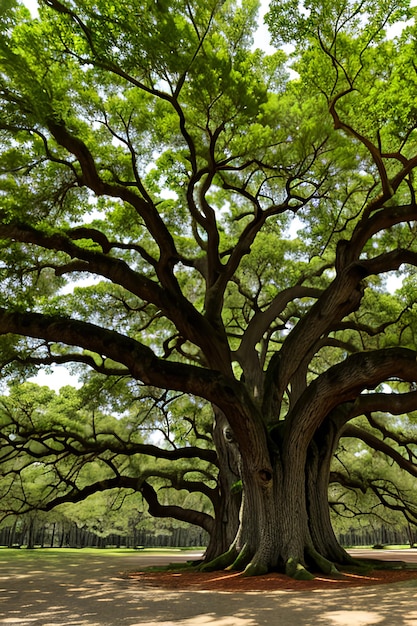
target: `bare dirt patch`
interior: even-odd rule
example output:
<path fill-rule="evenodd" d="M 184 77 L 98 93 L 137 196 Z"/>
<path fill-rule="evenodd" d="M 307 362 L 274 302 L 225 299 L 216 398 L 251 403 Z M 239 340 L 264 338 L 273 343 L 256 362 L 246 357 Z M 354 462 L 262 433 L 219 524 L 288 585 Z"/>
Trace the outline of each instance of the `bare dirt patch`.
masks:
<path fill-rule="evenodd" d="M 314 580 L 308 581 L 295 580 L 279 573 L 270 573 L 266 575 L 251 577 L 243 577 L 238 573 L 221 571 L 208 573 L 192 571 L 182 572 L 177 571 L 161 572 L 146 571 L 125 572 L 121 575 L 127 579 L 136 581 L 141 587 L 160 588 L 172 590 L 199 590 L 233 592 L 268 591 L 298 591 L 339 589 L 348 587 L 394 583 L 412 580 L 417 580 L 417 570 L 376 570 L 368 574 L 344 574 L 340 577 L 317 576 Z"/>

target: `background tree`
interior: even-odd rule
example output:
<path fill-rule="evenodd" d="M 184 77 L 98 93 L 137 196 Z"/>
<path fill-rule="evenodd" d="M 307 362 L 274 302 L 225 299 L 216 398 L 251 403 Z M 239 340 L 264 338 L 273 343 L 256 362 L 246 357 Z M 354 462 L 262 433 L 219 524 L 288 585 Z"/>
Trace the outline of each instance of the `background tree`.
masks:
<path fill-rule="evenodd" d="M 27 371 L 43 365 L 72 363 L 90 368 L 105 378 L 140 381 L 145 399 L 154 387 L 211 405 L 225 531 L 218 539 L 219 552 L 229 543 L 227 552 L 207 566 L 230 565 L 251 574 L 278 567 L 291 575 L 307 576 L 306 567 L 328 571 L 350 559 L 337 543 L 330 521 L 327 493 L 332 455 L 345 426 L 356 417 L 382 410 L 397 415 L 417 409 L 410 387 L 417 378 L 412 297 L 388 298 L 385 277 L 401 266 L 413 282 L 416 202 L 413 174 L 417 161 L 414 138 L 417 124 L 413 109 L 415 81 L 413 25 L 397 39 L 387 39 L 385 27 L 413 15 L 408 3 L 383 1 L 299 3 L 272 1 L 268 20 L 276 42 L 294 42 L 298 78 L 290 81 L 283 51 L 267 56 L 251 47 L 258 3 L 164 1 L 135 4 L 44 0 L 37 21 L 11 0 L 1 7 L 1 225 L 2 290 L 0 304 L 1 359 L 5 376 L 19 364 Z M 229 496 L 232 482 L 228 461 L 232 456 L 242 482 L 242 500 L 237 530 Z M 90 286 L 67 292 L 65 284 L 91 276 Z M 288 232 L 295 213 L 303 226 L 294 240 Z"/>
<path fill-rule="evenodd" d="M 192 443 L 200 438 L 188 429 L 186 447 L 179 447 L 185 438 L 181 431 L 180 416 L 173 421 L 164 409 L 164 402 L 159 398 L 148 399 L 148 408 L 143 406 L 147 398 L 141 398 L 141 412 L 137 415 L 131 398 L 130 412 L 116 417 L 105 416 L 97 407 L 97 401 L 88 400 L 88 390 L 78 391 L 70 387 L 64 387 L 58 395 L 47 387 L 40 387 L 32 383 L 11 386 L 9 394 L 0 399 L 1 450 L 0 454 L 1 496 L 0 512 L 5 516 L 29 514 L 37 510 L 48 511 L 65 503 L 78 503 L 88 498 L 87 506 L 70 509 L 74 512 L 67 515 L 68 519 L 76 521 L 78 526 L 90 528 L 87 517 L 95 531 L 104 535 L 115 530 L 116 511 L 123 506 L 126 496 L 131 502 L 133 493 L 141 494 L 153 516 L 162 518 L 173 517 L 183 522 L 198 525 L 213 537 L 207 551 L 218 549 L 214 516 L 221 520 L 219 488 L 217 482 L 216 456 L 204 440 L 200 448 Z M 152 433 L 160 432 L 160 446 L 150 443 L 149 432 L 153 424 Z M 112 494 L 106 499 L 98 495 L 111 490 Z M 188 406 L 187 426 L 191 420 L 191 411 Z M 162 412 L 166 423 L 158 426 Z M 124 506 L 124 514 L 127 519 L 131 517 Z M 175 405 L 174 397 L 169 404 L 165 397 L 165 404 Z M 119 401 L 123 395 L 119 389 Z"/>
<path fill-rule="evenodd" d="M 365 518 L 364 524 L 372 524 L 377 527 L 386 526 L 402 527 L 408 529 L 411 545 L 414 541 L 415 533 L 413 531 L 417 521 L 417 504 L 414 493 L 414 485 L 416 473 L 415 457 L 416 453 L 415 422 L 415 415 L 402 414 L 400 419 L 396 419 L 392 416 L 374 411 L 351 422 L 343 431 L 343 437 L 337 450 L 332 464 L 330 498 L 331 507 L 339 515 L 346 519 Z"/>

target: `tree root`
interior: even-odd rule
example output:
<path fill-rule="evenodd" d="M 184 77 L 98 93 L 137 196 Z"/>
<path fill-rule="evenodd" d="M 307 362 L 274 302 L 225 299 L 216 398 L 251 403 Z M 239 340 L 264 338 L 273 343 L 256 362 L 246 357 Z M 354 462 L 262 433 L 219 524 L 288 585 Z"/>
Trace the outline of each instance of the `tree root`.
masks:
<path fill-rule="evenodd" d="M 208 572 L 212 571 L 225 569 L 233 565 L 239 555 L 235 547 L 232 546 L 228 551 L 220 555 L 214 559 L 206 563 L 204 563 L 199 567 L 200 571 Z"/>
<path fill-rule="evenodd" d="M 340 573 L 335 564 L 331 561 L 324 557 L 316 550 L 312 546 L 308 546 L 305 551 L 308 558 L 318 569 L 321 573 L 338 576 Z"/>
<path fill-rule="evenodd" d="M 263 575 L 270 571 L 268 566 L 262 559 L 258 559 L 249 545 L 245 544 L 240 551 L 233 544 L 229 550 L 212 560 L 198 565 L 197 570 L 207 572 L 218 570 L 239 571 L 246 577 Z M 306 563 L 313 571 L 336 577 L 342 576 L 346 571 L 369 571 L 374 568 L 393 568 L 400 569 L 408 565 L 397 562 L 391 563 L 378 561 L 350 560 L 346 563 L 336 564 L 319 553 L 313 546 L 309 545 L 305 549 Z M 286 575 L 297 580 L 313 580 L 315 576 L 306 566 L 301 559 L 294 556 L 287 559 L 284 570 Z"/>
<path fill-rule="evenodd" d="M 251 555 L 248 548 L 247 544 L 245 544 L 238 554 L 233 563 L 229 565 L 226 569 L 230 571 L 240 571 L 244 570 L 246 566 L 247 566 L 251 559 Z"/>
<path fill-rule="evenodd" d="M 243 572 L 242 575 L 246 577 L 263 575 L 267 573 L 268 573 L 269 569 L 268 568 L 265 564 L 254 562 L 251 561 L 246 567 Z"/>
<path fill-rule="evenodd" d="M 316 577 L 304 567 L 299 561 L 299 560 L 291 556 L 287 561 L 285 565 L 285 574 L 288 576 L 297 580 L 312 580 Z"/>
<path fill-rule="evenodd" d="M 265 574 L 269 571 L 268 566 L 262 563 L 250 560 L 253 558 L 253 554 L 249 547 L 245 544 L 242 549 L 238 552 L 236 548 L 232 547 L 226 552 L 215 559 L 199 566 L 198 570 L 207 572 L 224 569 L 230 571 L 241 571 L 243 576 L 256 576 Z"/>

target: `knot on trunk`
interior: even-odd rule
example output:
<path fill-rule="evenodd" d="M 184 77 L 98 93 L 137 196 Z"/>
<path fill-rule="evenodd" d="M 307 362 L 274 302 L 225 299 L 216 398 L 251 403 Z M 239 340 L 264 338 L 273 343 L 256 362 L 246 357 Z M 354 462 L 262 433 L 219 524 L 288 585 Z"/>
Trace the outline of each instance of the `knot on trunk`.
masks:
<path fill-rule="evenodd" d="M 272 473 L 270 469 L 261 469 L 259 472 L 259 476 L 262 483 L 266 486 L 272 481 Z"/>
<path fill-rule="evenodd" d="M 223 434 L 225 441 L 229 444 L 235 444 L 236 442 L 233 432 L 230 427 L 231 426 L 225 426 L 223 430 Z"/>

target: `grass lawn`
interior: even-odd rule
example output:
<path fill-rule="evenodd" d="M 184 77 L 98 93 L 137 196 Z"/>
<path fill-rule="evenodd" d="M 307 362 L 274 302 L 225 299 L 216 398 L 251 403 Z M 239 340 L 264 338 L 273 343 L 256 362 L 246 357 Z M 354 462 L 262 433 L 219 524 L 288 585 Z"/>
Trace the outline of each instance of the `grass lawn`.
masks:
<path fill-rule="evenodd" d="M 111 558 L 114 556 L 142 555 L 157 556 L 174 556 L 180 554 L 192 553 L 196 551 L 204 551 L 204 547 L 184 548 L 143 548 L 138 549 L 124 548 L 84 548 L 80 549 L 74 548 L 37 548 L 29 550 L 24 548 L 18 549 L 13 549 L 4 547 L 0 547 L 0 560 L 3 564 L 7 562 L 16 562 L 16 560 L 27 560 L 34 561 L 45 558 L 52 559 L 65 559 L 88 556 L 99 558 Z"/>

